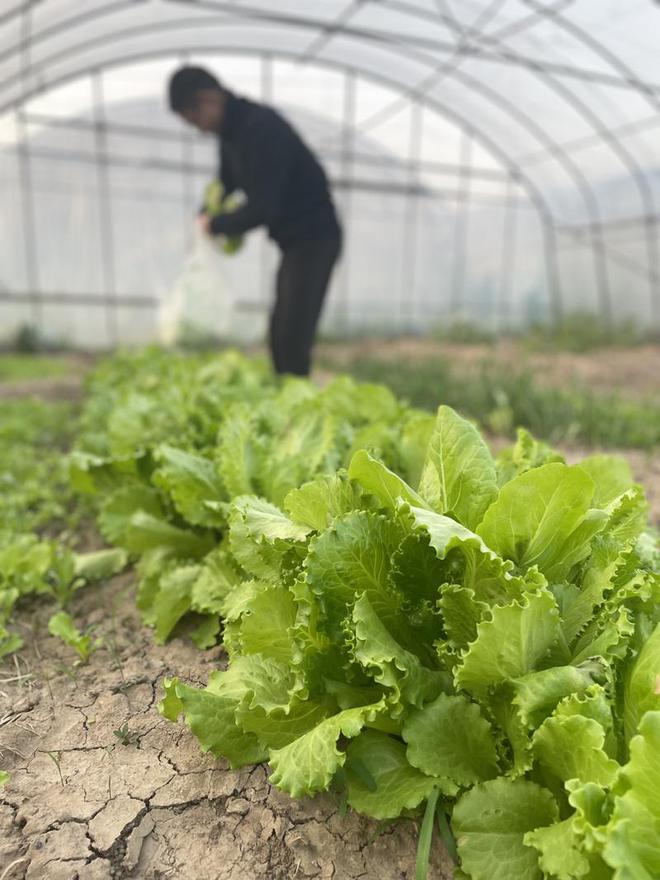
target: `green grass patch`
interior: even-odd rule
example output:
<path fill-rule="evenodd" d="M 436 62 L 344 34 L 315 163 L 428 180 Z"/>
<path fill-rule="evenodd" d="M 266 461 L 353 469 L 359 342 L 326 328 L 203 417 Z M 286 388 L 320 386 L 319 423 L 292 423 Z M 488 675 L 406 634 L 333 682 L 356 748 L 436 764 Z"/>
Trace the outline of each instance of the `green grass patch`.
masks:
<path fill-rule="evenodd" d="M 71 363 L 61 358 L 22 354 L 5 354 L 0 356 L 0 382 L 19 381 L 24 381 L 36 379 L 60 377 L 67 374 L 71 371 Z"/>
<path fill-rule="evenodd" d="M 344 368 L 358 379 L 387 385 L 398 396 L 421 408 L 435 410 L 439 404 L 447 404 L 482 424 L 487 430 L 512 437 L 516 427 L 525 427 L 537 436 L 551 443 L 571 441 L 610 448 L 620 447 L 649 449 L 660 445 L 660 400 L 657 396 L 631 399 L 620 393 L 602 393 L 579 387 L 550 388 L 541 386 L 532 372 L 512 369 L 486 360 L 477 372 L 460 372 L 446 359 L 436 358 L 411 361 L 359 358 Z"/>

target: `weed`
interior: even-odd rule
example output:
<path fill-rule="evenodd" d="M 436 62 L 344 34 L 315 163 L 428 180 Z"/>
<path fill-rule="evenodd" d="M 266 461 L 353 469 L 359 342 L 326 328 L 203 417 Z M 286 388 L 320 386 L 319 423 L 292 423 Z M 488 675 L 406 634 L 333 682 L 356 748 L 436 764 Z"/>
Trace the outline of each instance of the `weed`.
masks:
<path fill-rule="evenodd" d="M 114 735 L 122 745 L 134 745 L 139 741 L 139 736 L 137 733 L 129 731 L 128 725 L 126 723 L 113 732 Z"/>

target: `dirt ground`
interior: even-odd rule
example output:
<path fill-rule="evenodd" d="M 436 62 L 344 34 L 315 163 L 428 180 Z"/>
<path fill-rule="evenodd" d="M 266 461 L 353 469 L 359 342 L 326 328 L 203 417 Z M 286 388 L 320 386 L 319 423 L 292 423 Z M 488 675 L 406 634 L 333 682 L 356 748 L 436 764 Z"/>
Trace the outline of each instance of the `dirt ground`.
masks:
<path fill-rule="evenodd" d="M 410 820 L 387 826 L 352 815 L 342 816 L 338 800 L 330 795 L 294 802 L 270 786 L 263 766 L 234 771 L 201 751 L 185 725 L 168 723 L 156 712 L 162 678 L 173 673 L 192 683 L 204 683 L 211 669 L 222 663 L 222 648 L 203 653 L 181 638 L 161 647 L 155 645 L 150 631 L 140 626 L 129 576 L 122 576 L 103 586 L 81 591 L 71 612 L 80 628 L 97 624 L 106 641 L 85 666 L 74 667 L 73 651 L 45 632 L 51 609 L 36 604 L 20 616 L 27 643 L 16 662 L 0 671 L 0 766 L 10 772 L 10 780 L 0 791 L 0 877 L 5 880 L 108 880 L 114 878 L 197 880 L 410 880 L 414 879 L 417 828 Z M 429 879 L 446 880 L 451 876 L 449 859 L 436 839 Z M 125 724 L 128 742 L 123 745 L 116 734 Z"/>

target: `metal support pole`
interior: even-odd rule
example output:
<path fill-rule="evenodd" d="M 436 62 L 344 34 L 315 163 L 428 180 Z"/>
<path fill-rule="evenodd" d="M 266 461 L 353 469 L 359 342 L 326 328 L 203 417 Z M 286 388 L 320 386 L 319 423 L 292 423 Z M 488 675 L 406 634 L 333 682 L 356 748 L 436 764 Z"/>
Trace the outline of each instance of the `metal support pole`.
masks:
<path fill-rule="evenodd" d="M 32 3 L 25 3 L 21 15 L 21 32 L 20 77 L 22 98 L 15 115 L 20 188 L 22 211 L 24 250 L 26 265 L 26 279 L 28 283 L 32 320 L 37 336 L 41 333 L 43 312 L 40 291 L 39 257 L 34 206 L 34 192 L 30 148 L 29 127 L 26 119 L 24 102 L 28 93 L 28 78 L 31 67 L 30 49 L 32 24 L 31 19 Z"/>
<path fill-rule="evenodd" d="M 344 234 L 341 281 L 338 292 L 337 326 L 346 333 L 349 329 L 350 323 L 349 307 L 350 303 L 350 259 L 352 250 L 350 240 L 350 234 L 352 199 L 351 184 L 354 168 L 353 156 L 354 150 L 356 115 L 356 73 L 351 69 L 347 69 L 344 78 L 344 87 L 343 110 L 341 156 L 340 160 L 341 174 L 347 185 L 342 202 L 342 222 Z"/>
<path fill-rule="evenodd" d="M 450 315 L 453 320 L 461 306 L 465 296 L 469 202 L 471 181 L 470 167 L 472 158 L 472 137 L 470 132 L 463 130 L 461 134 L 459 183 L 455 217 L 454 234 L 453 260 L 451 277 L 450 310 Z"/>
<path fill-rule="evenodd" d="M 16 111 L 15 120 L 17 139 L 17 152 L 22 221 L 25 269 L 31 307 L 31 320 L 38 335 L 42 325 L 42 305 L 40 291 L 39 255 L 35 219 L 33 182 L 29 140 L 29 129 L 24 117 L 22 104 Z"/>
<path fill-rule="evenodd" d="M 502 237 L 500 275 L 500 281 L 497 299 L 497 308 L 496 312 L 497 330 L 507 329 L 511 319 L 510 310 L 515 269 L 515 259 L 517 240 L 517 234 L 518 204 L 515 192 L 516 186 L 515 179 L 510 175 L 506 190 L 507 200 L 504 212 L 504 221 L 502 225 Z"/>
<path fill-rule="evenodd" d="M 400 319 L 403 325 L 408 323 L 409 329 L 413 329 L 418 305 L 415 288 L 417 279 L 417 250 L 419 223 L 419 198 L 414 193 L 414 188 L 420 185 L 419 176 L 419 164 L 421 155 L 423 112 L 421 105 L 417 101 L 412 105 L 410 120 L 407 177 L 407 183 L 410 189 L 405 199 L 405 208 L 403 214 L 403 222 L 401 260 L 401 286 Z"/>
<path fill-rule="evenodd" d="M 93 107 L 95 165 L 97 173 L 98 200 L 101 253 L 101 275 L 104 292 L 108 297 L 105 313 L 107 335 L 110 346 L 116 346 L 119 340 L 117 319 L 115 261 L 114 233 L 112 213 L 110 177 L 106 129 L 106 117 L 102 73 L 96 69 L 91 75 Z"/>
<path fill-rule="evenodd" d="M 556 229 L 552 223 L 544 222 L 542 227 L 543 233 L 544 251 L 546 274 L 552 317 L 556 326 L 560 324 L 564 315 L 561 278 L 558 259 L 558 249 Z"/>

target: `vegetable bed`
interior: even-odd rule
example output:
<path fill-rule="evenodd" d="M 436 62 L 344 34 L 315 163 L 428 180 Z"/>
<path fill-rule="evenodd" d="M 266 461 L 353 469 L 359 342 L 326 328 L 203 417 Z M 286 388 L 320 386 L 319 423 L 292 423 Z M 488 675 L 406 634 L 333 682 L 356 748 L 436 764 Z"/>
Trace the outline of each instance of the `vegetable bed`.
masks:
<path fill-rule="evenodd" d="M 385 388 L 340 377 L 321 390 L 303 380 L 274 381 L 261 365 L 231 353 L 215 358 L 184 358 L 151 351 L 112 359 L 93 374 L 69 462 L 73 488 L 95 512 L 100 533 L 115 548 L 88 556 L 39 535 L 3 534 L 0 591 L 5 607 L 5 651 L 18 648 L 12 612 L 32 592 L 49 594 L 65 605 L 83 584 L 135 563 L 138 610 L 159 644 L 183 635 L 209 655 L 193 675 L 190 658 L 176 666 L 179 649 L 153 648 L 166 666 L 146 675 L 150 686 L 170 673 L 152 704 L 159 703 L 158 736 L 183 720 L 204 750 L 236 770 L 266 764 L 269 785 L 296 799 L 314 795 L 338 846 L 333 817 L 355 813 L 378 820 L 373 846 L 384 848 L 404 828 L 405 866 L 369 861 L 363 845 L 343 876 L 441 877 L 454 859 L 454 878 L 525 880 L 535 878 L 653 878 L 659 876 L 660 772 L 660 582 L 656 539 L 646 529 L 647 505 L 624 460 L 598 454 L 569 467 L 558 453 L 521 430 L 517 443 L 494 458 L 475 427 L 446 406 L 433 416 L 402 404 Z M 142 876 L 126 860 L 131 834 L 151 811 L 154 794 L 130 794 L 130 785 L 122 795 L 140 802 L 109 848 L 94 843 L 79 859 L 81 869 L 108 869 L 115 876 Z M 50 629 L 92 667 L 112 640 L 61 610 L 50 619 Z M 142 748 L 140 724 L 132 744 L 130 725 L 112 732 L 120 746 Z M 276 871 L 253 876 L 294 877 L 294 863 L 281 856 Z M 7 764 L 9 793 L 29 768 Z M 190 773 L 211 771 L 210 758 L 188 759 Z M 405 833 L 419 827 L 417 854 L 405 846 Z M 310 876 L 326 876 L 322 861 L 302 869 Z M 39 577 L 24 576 L 38 556 Z M 207 877 L 232 876 L 209 866 Z M 282 853 L 295 845 L 282 835 Z M 30 559 L 15 548 L 30 545 Z"/>

